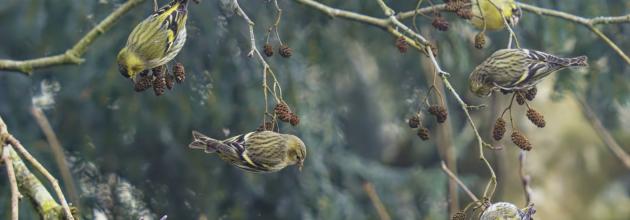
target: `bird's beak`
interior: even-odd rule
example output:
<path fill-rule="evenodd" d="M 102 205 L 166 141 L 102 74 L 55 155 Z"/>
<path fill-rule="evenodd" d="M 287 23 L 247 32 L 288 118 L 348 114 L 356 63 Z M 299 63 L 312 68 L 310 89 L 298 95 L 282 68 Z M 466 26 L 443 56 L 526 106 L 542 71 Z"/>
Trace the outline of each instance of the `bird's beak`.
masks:
<path fill-rule="evenodd" d="M 298 163 L 298 168 L 300 172 L 302 171 L 303 167 L 304 163 L 303 165 L 304 161 L 302 160 L 301 159 Z"/>

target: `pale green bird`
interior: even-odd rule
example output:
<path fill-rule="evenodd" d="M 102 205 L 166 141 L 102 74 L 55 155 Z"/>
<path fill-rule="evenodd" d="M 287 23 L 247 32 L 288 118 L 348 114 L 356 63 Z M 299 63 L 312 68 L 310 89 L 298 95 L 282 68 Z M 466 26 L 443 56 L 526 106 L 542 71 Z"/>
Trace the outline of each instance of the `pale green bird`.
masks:
<path fill-rule="evenodd" d="M 301 171 L 306 155 L 306 148 L 301 139 L 293 135 L 287 134 L 283 134 L 270 131 L 257 131 L 239 135 L 223 140 L 217 140 L 206 136 L 196 131 L 193 131 L 193 140 L 189 145 L 190 148 L 197 149 L 202 149 L 207 153 L 217 153 L 220 158 L 233 165 L 250 172 L 275 172 L 291 165 L 297 165 Z"/>
<path fill-rule="evenodd" d="M 187 10 L 188 0 L 174 0 L 156 11 L 136 26 L 129 36 L 125 47 L 121 49 L 117 57 L 120 73 L 124 76 L 133 80 L 138 73 L 160 66 L 164 65 L 173 59 L 179 53 L 186 41 L 186 30 Z"/>
<path fill-rule="evenodd" d="M 512 26 L 516 26 L 522 15 L 521 9 L 517 5 L 514 0 L 472 0 L 472 9 L 473 15 L 471 22 L 475 27 L 479 29 L 483 29 L 485 19 L 485 26 L 486 30 L 500 30 L 504 28 L 506 23 L 503 18 L 505 17 L 508 25 Z M 498 8 L 502 10 L 500 12 Z M 503 17 L 500 15 L 503 14 Z"/>

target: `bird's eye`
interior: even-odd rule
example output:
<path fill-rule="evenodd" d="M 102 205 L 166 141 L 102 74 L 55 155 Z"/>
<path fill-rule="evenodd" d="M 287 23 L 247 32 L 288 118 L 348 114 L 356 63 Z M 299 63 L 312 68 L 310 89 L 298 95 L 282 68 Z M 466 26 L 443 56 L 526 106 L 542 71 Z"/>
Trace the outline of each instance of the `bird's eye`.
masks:
<path fill-rule="evenodd" d="M 119 65 L 119 70 L 122 76 L 123 76 L 127 78 L 131 77 L 130 76 L 126 67 L 122 65 Z"/>

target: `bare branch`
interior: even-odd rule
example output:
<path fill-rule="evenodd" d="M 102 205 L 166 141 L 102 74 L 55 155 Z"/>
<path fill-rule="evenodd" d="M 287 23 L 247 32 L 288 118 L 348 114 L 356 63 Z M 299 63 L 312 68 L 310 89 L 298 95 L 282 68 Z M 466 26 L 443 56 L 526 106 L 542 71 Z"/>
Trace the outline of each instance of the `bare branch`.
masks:
<path fill-rule="evenodd" d="M 40 164 L 38 160 L 33 157 L 21 144 L 17 139 L 10 135 L 7 141 L 28 161 L 41 173 L 44 175 L 51 184 L 60 201 L 66 215 L 69 220 L 74 220 L 68 204 L 59 185 L 58 181 L 50 174 L 44 166 Z"/>
<path fill-rule="evenodd" d="M 597 115 L 584 99 L 575 94 L 576 98 L 581 105 L 583 114 L 589 122 L 600 138 L 609 149 L 624 165 L 628 169 L 630 169 L 630 157 L 619 144 L 605 127 L 597 116 Z"/>
<path fill-rule="evenodd" d="M 364 191 L 366 192 L 377 212 L 380 220 L 390 220 L 391 218 L 387 211 L 385 207 L 373 186 L 374 185 L 369 182 L 364 182 L 363 187 Z"/>
<path fill-rule="evenodd" d="M 77 42 L 73 47 L 62 54 L 26 60 L 10 60 L 0 59 L 0 70 L 20 72 L 28 76 L 32 75 L 33 71 L 37 69 L 54 66 L 71 64 L 76 65 L 80 64 L 85 60 L 80 57 L 86 52 L 88 47 L 92 44 L 94 40 L 108 30 L 125 14 L 145 0 L 128 0 L 127 2 L 115 10 Z"/>
<path fill-rule="evenodd" d="M 521 150 L 519 154 L 519 176 L 520 176 L 523 187 L 525 198 L 525 205 L 529 205 L 531 202 L 531 194 L 532 190 L 530 186 L 531 177 L 525 173 L 525 167 L 526 157 L 527 151 Z"/>
<path fill-rule="evenodd" d="M 473 202 L 479 201 L 478 197 L 473 193 L 468 188 L 456 175 L 451 172 L 444 161 L 442 161 L 441 166 L 442 169 L 449 177 L 457 182 L 459 186 L 463 189 Z"/>
<path fill-rule="evenodd" d="M 35 118 L 37 123 L 44 133 L 49 144 L 54 157 L 61 174 L 63 180 L 66 186 L 65 188 L 69 195 L 72 201 L 78 204 L 79 202 L 79 196 L 77 192 L 71 172 L 67 164 L 65 154 L 60 142 L 50 124 L 49 121 L 43 111 L 38 108 L 34 107 L 31 109 L 31 113 Z"/>
<path fill-rule="evenodd" d="M 535 6 L 527 4 L 521 3 L 517 4 L 524 10 L 529 11 L 542 16 L 547 16 L 559 18 L 583 25 L 588 28 L 600 38 L 607 44 L 623 59 L 630 65 L 630 57 L 624 52 L 605 34 L 595 27 L 595 25 L 600 24 L 609 24 L 626 23 L 630 23 L 630 13 L 629 15 L 614 17 L 606 17 L 586 18 L 564 12 L 554 10 Z"/>
<path fill-rule="evenodd" d="M 4 161 L 10 185 L 11 193 L 11 220 L 18 220 L 19 214 L 19 210 L 18 205 L 20 194 L 19 192 L 14 169 L 12 160 L 10 156 L 10 152 L 12 149 L 11 145 L 7 145 L 2 148 L 2 161 Z M 4 143 L 1 144 L 4 145 Z"/>

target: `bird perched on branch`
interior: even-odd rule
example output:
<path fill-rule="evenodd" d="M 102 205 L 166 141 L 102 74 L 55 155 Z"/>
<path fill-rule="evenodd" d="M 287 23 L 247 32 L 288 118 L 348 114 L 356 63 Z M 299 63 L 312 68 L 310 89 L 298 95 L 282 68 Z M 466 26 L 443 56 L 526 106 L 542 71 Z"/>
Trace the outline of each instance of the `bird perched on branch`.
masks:
<path fill-rule="evenodd" d="M 143 71 L 164 65 L 173 59 L 179 53 L 186 41 L 186 30 L 187 10 L 188 0 L 173 0 L 173 1 L 157 10 L 135 27 L 129 36 L 125 47 L 121 49 L 117 57 L 120 73 L 124 76 L 133 80 L 137 74 Z"/>
<path fill-rule="evenodd" d="M 571 67 L 583 67 L 588 66 L 586 55 L 573 58 L 562 58 L 543 52 L 527 49 L 502 49 L 495 52 L 472 71 L 469 77 L 469 87 L 472 92 L 478 96 L 482 97 L 489 96 L 495 90 L 504 90 L 508 91 L 517 90 L 526 90 L 532 88 L 541 80 L 553 73 L 559 70 Z"/>
<path fill-rule="evenodd" d="M 509 25 L 514 26 L 517 24 L 522 14 L 521 10 L 516 4 L 514 0 L 472 0 L 472 9 L 473 15 L 471 22 L 476 28 L 480 29 L 484 29 L 484 19 L 485 21 L 485 30 L 502 30 L 505 26 L 505 21 L 502 19 L 505 17 Z M 500 11 L 497 9 L 501 9 Z"/>
<path fill-rule="evenodd" d="M 193 140 L 189 145 L 190 148 L 197 149 L 202 149 L 207 153 L 217 153 L 220 158 L 233 165 L 250 172 L 276 172 L 290 165 L 297 165 L 301 171 L 306 155 L 306 148 L 302 140 L 293 135 L 276 133 L 271 131 L 263 131 L 251 132 L 239 135 L 223 140 L 217 140 L 206 136 L 196 131 L 193 131 Z"/>

